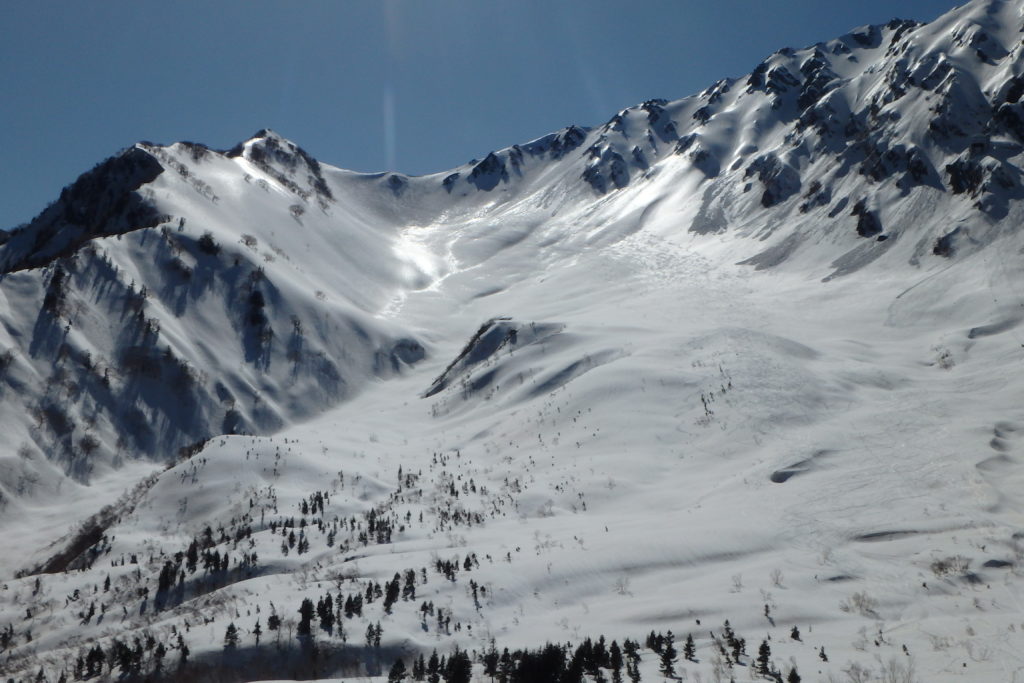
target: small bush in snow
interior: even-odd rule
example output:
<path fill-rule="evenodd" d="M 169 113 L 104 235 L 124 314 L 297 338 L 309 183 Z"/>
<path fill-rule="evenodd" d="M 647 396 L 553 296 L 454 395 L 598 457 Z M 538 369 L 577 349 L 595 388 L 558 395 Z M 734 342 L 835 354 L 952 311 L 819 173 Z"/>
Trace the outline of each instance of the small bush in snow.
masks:
<path fill-rule="evenodd" d="M 201 251 L 208 254 L 213 255 L 219 254 L 220 246 L 214 239 L 211 232 L 207 231 L 198 239 L 198 245 Z"/>

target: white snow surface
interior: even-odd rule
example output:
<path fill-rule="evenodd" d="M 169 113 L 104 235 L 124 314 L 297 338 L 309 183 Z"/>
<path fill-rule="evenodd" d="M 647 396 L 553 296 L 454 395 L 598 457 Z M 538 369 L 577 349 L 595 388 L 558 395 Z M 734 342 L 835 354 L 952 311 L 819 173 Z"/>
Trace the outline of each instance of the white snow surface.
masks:
<path fill-rule="evenodd" d="M 775 53 L 749 78 L 721 82 L 698 96 L 629 108 L 600 128 L 571 128 L 436 176 L 356 175 L 315 161 L 269 130 L 225 154 L 186 144 L 135 146 L 165 170 L 136 191 L 162 215 L 152 227 L 108 229 L 43 265 L 17 260 L 39 248 L 42 217 L 0 248 L 0 349 L 11 349 L 0 371 L 1 492 L 0 625 L 15 634 L 0 656 L 0 672 L 28 680 L 42 667 L 53 682 L 91 647 L 149 634 L 169 648 L 165 666 L 176 667 L 180 631 L 200 672 L 256 661 L 254 626 L 261 623 L 263 652 L 294 643 L 301 600 L 360 593 L 414 569 L 417 595 L 385 611 L 379 598 L 342 622 L 348 638 L 313 627 L 321 648 L 346 652 L 346 667 L 266 670 L 265 678 L 383 679 L 395 656 L 524 648 L 594 638 L 641 641 L 653 630 L 695 637 L 698 661 L 676 663 L 682 680 L 757 680 L 752 663 L 761 639 L 770 638 L 773 667 L 784 676 L 795 666 L 804 680 L 888 680 L 883 672 L 915 669 L 919 681 L 1024 681 L 1024 420 L 1018 364 L 1024 361 L 1024 248 L 1020 138 L 995 115 L 1020 72 L 1024 3 L 974 0 L 931 24 L 864 28 L 825 44 Z M 231 556 L 227 572 L 188 571 L 179 556 L 210 527 L 212 551 Z M 747 642 L 747 655 L 724 673 L 714 641 L 726 619 Z M 293 519 L 311 546 L 284 550 L 280 523 Z M 157 595 L 158 576 L 168 561 L 185 580 L 167 597 Z M 35 574 L 93 524 L 100 526 L 91 543 Z M 42 310 L 57 267 L 67 283 L 54 313 Z M 643 648 L 643 680 L 660 680 L 656 654 Z M 419 610 L 425 600 L 452 617 L 448 629 Z M 222 652 L 228 623 L 240 629 L 239 652 Z M 381 623 L 382 648 L 365 647 L 366 626 Z M 369 531 L 370 512 L 393 527 L 388 538 Z M 316 491 L 327 496 L 322 512 L 301 512 Z M 977 182 L 957 192 L 959 162 Z M 435 568 L 450 558 L 459 562 L 452 581 Z M 271 612 L 285 621 L 277 632 L 267 629 Z M 200 248 L 206 231 L 220 250 Z"/>

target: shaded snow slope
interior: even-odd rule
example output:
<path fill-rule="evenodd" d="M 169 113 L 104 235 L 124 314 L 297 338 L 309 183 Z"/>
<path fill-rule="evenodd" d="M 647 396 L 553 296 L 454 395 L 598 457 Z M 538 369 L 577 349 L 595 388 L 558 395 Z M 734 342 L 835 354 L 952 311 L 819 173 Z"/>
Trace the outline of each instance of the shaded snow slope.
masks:
<path fill-rule="evenodd" d="M 655 100 L 624 110 L 600 127 L 568 129 L 435 175 L 356 174 L 328 166 L 269 130 L 223 153 L 191 143 L 138 144 L 94 169 L 0 247 L 0 363 L 2 528 L 7 543 L 25 551 L 3 558 L 0 671 L 56 679 L 97 643 L 109 652 L 139 636 L 137 670 L 153 670 L 157 641 L 176 667 L 184 641 L 193 654 L 180 675 L 303 678 L 385 672 L 397 655 L 525 647 L 597 637 L 642 639 L 652 630 L 694 635 L 698 661 L 677 663 L 694 678 L 751 681 L 759 642 L 770 636 L 772 669 L 813 681 L 916 666 L 922 681 L 1010 681 L 1022 678 L 1021 386 L 1013 370 L 1024 357 L 1020 154 L 1024 3 L 972 1 L 928 25 L 896 20 L 806 48 L 779 50 L 748 74 L 675 102 Z M 330 596 L 342 609 L 335 622 L 296 639 L 299 604 Z M 725 620 L 747 640 L 745 653 L 721 655 Z M 643 680 L 658 680 L 656 653 L 643 648 Z M 238 651 L 222 652 L 229 622 L 242 630 Z M 384 631 L 378 648 L 364 636 L 378 622 Z M 354 595 L 367 596 L 360 613 L 343 607 Z M 402 596 L 383 605 L 397 573 Z M 101 675 L 118 676 L 117 656 Z"/>

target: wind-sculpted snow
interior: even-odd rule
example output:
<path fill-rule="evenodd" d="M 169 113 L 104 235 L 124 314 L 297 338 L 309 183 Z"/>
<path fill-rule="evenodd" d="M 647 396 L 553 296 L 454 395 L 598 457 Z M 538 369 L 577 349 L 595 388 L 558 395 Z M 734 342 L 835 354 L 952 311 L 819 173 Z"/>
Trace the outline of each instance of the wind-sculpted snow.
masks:
<path fill-rule="evenodd" d="M 0 427 L 0 529 L 11 552 L 0 559 L 0 671 L 16 680 L 207 680 L 386 677 L 394 662 L 446 657 L 441 677 L 456 681 L 467 656 L 476 680 L 662 680 L 799 680 L 1012 681 L 1021 678 L 1022 457 L 1019 365 L 1024 359 L 1021 208 L 1021 2 L 973 1 L 927 25 L 897 20 L 801 49 L 787 48 L 690 98 L 646 101 L 593 128 L 571 127 L 434 175 L 358 174 L 331 167 L 269 130 L 222 153 L 194 143 L 138 144 L 85 175 L 35 220 L 0 243 Z"/>

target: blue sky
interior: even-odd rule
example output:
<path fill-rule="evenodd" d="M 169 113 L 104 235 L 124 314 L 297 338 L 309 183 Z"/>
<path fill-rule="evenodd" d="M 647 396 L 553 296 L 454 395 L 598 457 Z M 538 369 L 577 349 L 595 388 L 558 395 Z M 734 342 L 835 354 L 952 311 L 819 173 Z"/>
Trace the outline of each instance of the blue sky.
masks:
<path fill-rule="evenodd" d="M 570 124 L 599 125 L 620 109 L 653 97 L 678 98 L 699 91 L 719 78 L 746 74 L 765 56 L 784 46 L 800 47 L 837 36 L 856 26 L 898 17 L 931 20 L 955 5 L 949 0 L 862 0 L 854 2 L 727 0 L 378 0 L 178 0 L 158 3 L 147 0 L 6 2 L 0 29 L 0 137 L 4 160 L 0 167 L 0 228 L 10 228 L 33 217 L 80 173 L 132 142 L 191 140 L 226 149 L 264 127 L 274 128 L 326 163 L 361 171 L 398 170 L 412 175 L 444 170 L 501 147 L 524 142 Z"/>

